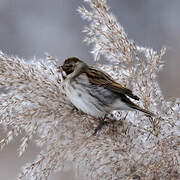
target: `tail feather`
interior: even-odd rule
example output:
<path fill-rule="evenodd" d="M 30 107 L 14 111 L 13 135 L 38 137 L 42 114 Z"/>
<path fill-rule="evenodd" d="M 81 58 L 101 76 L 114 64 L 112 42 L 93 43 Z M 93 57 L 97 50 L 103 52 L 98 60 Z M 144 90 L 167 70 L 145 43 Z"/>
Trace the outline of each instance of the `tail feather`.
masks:
<path fill-rule="evenodd" d="M 132 107 L 132 108 L 140 111 L 144 113 L 148 116 L 152 117 L 156 115 L 155 114 L 145 109 L 139 107 L 139 106 L 136 105 Z"/>
<path fill-rule="evenodd" d="M 139 97 L 133 94 L 132 95 L 132 91 L 131 93 L 126 93 L 126 95 L 133 99 L 138 100 L 139 102 L 140 98 Z"/>
<path fill-rule="evenodd" d="M 149 111 L 144 109 L 133 103 L 130 99 L 125 96 L 121 96 L 121 100 L 127 104 L 130 108 L 140 111 L 144 113 L 148 116 L 153 117 L 151 116 L 155 116 L 155 114 Z"/>

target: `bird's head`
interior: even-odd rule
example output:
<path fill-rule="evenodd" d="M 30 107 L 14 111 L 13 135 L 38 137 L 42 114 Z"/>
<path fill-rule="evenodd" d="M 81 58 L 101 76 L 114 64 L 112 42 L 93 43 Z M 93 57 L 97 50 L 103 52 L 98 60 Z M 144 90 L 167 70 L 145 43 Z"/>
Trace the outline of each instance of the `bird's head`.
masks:
<path fill-rule="evenodd" d="M 77 67 L 80 63 L 84 63 L 82 61 L 75 57 L 69 57 L 71 58 L 67 58 L 64 62 L 64 63 L 61 67 L 62 69 L 66 74 L 67 75 L 71 74 L 74 70 L 76 66 Z"/>
<path fill-rule="evenodd" d="M 74 72 L 74 71 L 77 66 L 81 64 L 86 64 L 84 62 L 79 59 L 75 57 L 70 57 L 66 59 L 65 59 L 64 63 L 61 67 L 61 68 L 63 71 L 63 77 L 66 78 L 67 76 L 73 72 Z"/>

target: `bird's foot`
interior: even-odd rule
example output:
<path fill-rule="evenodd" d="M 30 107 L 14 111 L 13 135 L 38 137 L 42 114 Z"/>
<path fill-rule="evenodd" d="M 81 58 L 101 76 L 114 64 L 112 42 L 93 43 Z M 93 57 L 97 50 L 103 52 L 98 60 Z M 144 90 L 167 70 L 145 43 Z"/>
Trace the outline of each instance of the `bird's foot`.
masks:
<path fill-rule="evenodd" d="M 96 132 L 100 131 L 103 127 L 103 126 L 108 125 L 110 122 L 102 120 L 100 120 L 99 124 L 94 131 L 95 132 L 91 135 L 94 136 L 98 133 Z"/>

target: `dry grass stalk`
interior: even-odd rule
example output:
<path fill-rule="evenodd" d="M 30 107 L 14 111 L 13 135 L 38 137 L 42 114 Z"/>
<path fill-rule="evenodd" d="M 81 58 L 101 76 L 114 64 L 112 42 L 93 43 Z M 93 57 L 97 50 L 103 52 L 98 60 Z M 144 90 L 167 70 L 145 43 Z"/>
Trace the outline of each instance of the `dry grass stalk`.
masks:
<path fill-rule="evenodd" d="M 49 175 L 64 168 L 64 162 L 68 160 L 74 162 L 75 169 L 83 170 L 83 174 L 90 179 L 148 179 L 178 179 L 180 162 L 179 156 L 180 118 L 180 99 L 176 99 L 169 101 L 164 98 L 158 84 L 157 78 L 157 73 L 162 67 L 162 57 L 165 52 L 165 48 L 158 52 L 152 49 L 137 46 L 135 42 L 129 40 L 123 28 L 117 21 L 115 17 L 110 13 L 105 0 L 86 0 L 92 8 L 89 12 L 84 8 L 78 8 L 81 14 L 90 21 L 90 27 L 86 27 L 85 30 L 88 34 L 86 41 L 95 45 L 93 51 L 96 60 L 102 54 L 112 65 L 101 65 L 99 66 L 113 76 L 116 80 L 133 89 L 134 93 L 141 97 L 140 105 L 154 112 L 158 116 L 154 118 L 149 118 L 140 113 L 126 112 L 114 113 L 114 122 L 112 126 L 106 127 L 95 137 L 91 136 L 96 125 L 93 118 L 74 109 L 69 101 L 64 96 L 61 89 L 61 78 L 59 73 L 57 73 L 56 60 L 49 56 L 46 61 L 36 59 L 29 63 L 16 57 L 9 57 L 1 53 L 0 56 L 0 88 L 8 88 L 8 93 L 0 94 L 0 107 L 1 125 L 7 133 L 7 137 L 1 140 L 0 145 L 2 148 L 12 140 L 14 136 L 24 133 L 21 144 L 19 148 L 19 155 L 22 155 L 26 149 L 30 141 L 34 141 L 43 148 L 34 162 L 25 165 L 19 179 L 26 177 L 29 179 L 48 179 Z"/>

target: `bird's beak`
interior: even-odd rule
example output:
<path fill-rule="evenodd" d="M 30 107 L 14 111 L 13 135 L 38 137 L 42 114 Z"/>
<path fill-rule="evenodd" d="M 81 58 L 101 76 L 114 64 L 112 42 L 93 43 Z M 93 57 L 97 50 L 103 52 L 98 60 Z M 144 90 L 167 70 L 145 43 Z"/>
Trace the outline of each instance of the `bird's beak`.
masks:
<path fill-rule="evenodd" d="M 58 72 L 62 73 L 63 69 L 62 70 L 62 66 L 58 66 L 58 68 L 57 72 Z"/>

